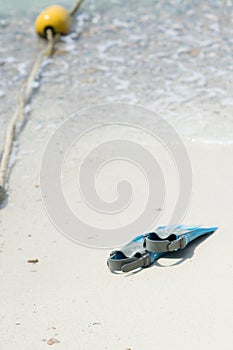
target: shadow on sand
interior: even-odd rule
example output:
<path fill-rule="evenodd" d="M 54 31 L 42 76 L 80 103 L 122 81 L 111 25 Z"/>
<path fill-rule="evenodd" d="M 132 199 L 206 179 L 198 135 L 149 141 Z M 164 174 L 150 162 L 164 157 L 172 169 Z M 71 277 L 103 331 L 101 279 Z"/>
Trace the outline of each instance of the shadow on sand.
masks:
<path fill-rule="evenodd" d="M 172 266 L 176 266 L 181 264 L 183 263 L 194 256 L 195 250 L 197 247 L 209 237 L 212 235 L 210 234 L 196 238 L 194 241 L 190 242 L 186 248 L 178 251 L 165 254 L 161 259 L 165 258 L 167 259 L 171 259 L 171 265 L 169 262 L 169 265 L 164 265 L 159 262 L 159 260 L 157 260 L 151 265 L 147 267 L 147 269 L 155 266 L 161 268 L 168 268 Z M 128 273 L 127 273 L 126 277 L 140 272 L 144 270 L 144 268 L 141 268 Z M 174 260 L 174 263 L 172 263 L 172 260 Z"/>

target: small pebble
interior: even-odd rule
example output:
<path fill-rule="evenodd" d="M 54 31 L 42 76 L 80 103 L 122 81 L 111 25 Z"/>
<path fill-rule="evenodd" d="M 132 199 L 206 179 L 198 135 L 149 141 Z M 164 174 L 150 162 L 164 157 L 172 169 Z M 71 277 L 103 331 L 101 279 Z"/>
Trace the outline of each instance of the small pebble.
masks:
<path fill-rule="evenodd" d="M 61 343 L 60 342 L 58 339 L 54 338 L 50 338 L 47 342 L 48 345 L 53 345 L 57 343 Z"/>
<path fill-rule="evenodd" d="M 40 261 L 36 258 L 32 259 L 28 259 L 27 262 L 29 263 L 31 263 L 35 264 L 39 262 Z"/>

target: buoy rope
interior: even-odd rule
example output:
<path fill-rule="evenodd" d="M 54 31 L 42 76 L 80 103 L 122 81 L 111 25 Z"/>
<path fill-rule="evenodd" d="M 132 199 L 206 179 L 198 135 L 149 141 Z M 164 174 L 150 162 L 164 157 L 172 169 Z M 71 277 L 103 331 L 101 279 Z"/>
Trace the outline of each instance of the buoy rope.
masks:
<path fill-rule="evenodd" d="M 56 42 L 60 36 L 59 34 L 54 35 L 53 31 L 50 29 L 46 29 L 46 38 L 48 41 L 46 49 L 41 52 L 37 57 L 34 63 L 26 81 L 24 86 L 20 90 L 17 106 L 14 114 L 7 128 L 5 141 L 1 159 L 0 168 L 0 206 L 3 201 L 5 197 L 7 190 L 7 178 L 9 170 L 9 164 L 12 153 L 14 142 L 16 138 L 17 130 L 17 123 L 19 122 L 18 130 L 20 133 L 21 128 L 25 123 L 26 119 L 25 114 L 25 106 L 29 103 L 32 96 L 33 88 L 33 84 L 37 76 L 40 69 L 43 58 L 52 56 L 54 52 L 54 47 Z M 84 0 L 78 0 L 69 12 L 70 15 L 74 15 L 77 11 Z"/>
<path fill-rule="evenodd" d="M 52 55 L 53 49 L 53 37 L 51 40 L 51 33 L 49 33 L 48 38 L 48 42 L 46 50 L 39 54 L 36 59 L 33 65 L 27 80 L 25 84 L 25 89 L 21 89 L 18 99 L 18 104 L 15 112 L 8 126 L 6 134 L 6 138 L 0 166 L 0 189 L 2 186 L 2 190 L 0 190 L 0 204 L 1 202 L 1 193 L 6 192 L 6 186 L 7 174 L 9 166 L 9 162 L 16 134 L 16 127 L 18 119 L 19 119 L 21 126 L 25 120 L 25 116 L 24 109 L 27 104 L 30 100 L 32 94 L 33 88 L 33 84 L 40 68 L 42 60 L 45 55 L 49 56 Z"/>
<path fill-rule="evenodd" d="M 72 17 L 77 11 L 84 0 L 78 0 L 74 5 L 69 12 L 69 13 Z"/>

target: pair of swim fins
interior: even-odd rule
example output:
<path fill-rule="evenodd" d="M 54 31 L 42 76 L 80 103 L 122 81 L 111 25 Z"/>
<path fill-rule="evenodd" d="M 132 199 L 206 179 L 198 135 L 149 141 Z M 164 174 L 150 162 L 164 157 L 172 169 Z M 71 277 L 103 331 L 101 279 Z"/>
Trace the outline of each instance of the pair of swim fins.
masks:
<path fill-rule="evenodd" d="M 144 268 L 150 266 L 157 260 L 169 252 L 174 252 L 184 248 L 191 242 L 201 236 L 210 234 L 216 231 L 218 227 L 212 227 L 206 228 L 199 226 L 189 226 L 180 225 L 176 226 L 159 226 L 155 231 L 135 237 L 134 239 L 119 250 L 112 251 L 107 261 L 107 264 L 111 272 L 127 272 L 135 270 L 139 268 Z"/>

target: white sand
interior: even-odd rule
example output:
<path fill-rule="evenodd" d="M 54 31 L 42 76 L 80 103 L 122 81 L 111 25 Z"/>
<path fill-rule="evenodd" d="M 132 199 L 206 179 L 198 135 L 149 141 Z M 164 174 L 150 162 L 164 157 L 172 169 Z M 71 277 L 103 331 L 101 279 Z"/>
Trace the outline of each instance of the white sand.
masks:
<path fill-rule="evenodd" d="M 1 350 L 11 350 L 17 348 L 25 350 L 49 348 L 47 342 L 51 337 L 61 341 L 53 346 L 58 349 L 93 349 L 100 350 L 105 349 L 124 350 L 128 348 L 134 350 L 175 349 L 215 349 L 230 350 L 232 345 L 233 308 L 232 303 L 232 234 L 231 230 L 232 216 L 232 189 L 233 167 L 231 163 L 233 148 L 229 146 L 211 146 L 195 144 L 186 144 L 192 162 L 194 179 L 194 192 L 192 202 L 184 221 L 186 224 L 201 223 L 220 226 L 217 232 L 197 246 L 193 245 L 180 255 L 187 258 L 179 265 L 168 266 L 175 262 L 170 259 L 161 259 L 160 263 L 168 267 L 155 266 L 129 276 L 111 274 L 106 267 L 107 251 L 84 248 L 62 236 L 50 222 L 42 206 L 38 179 L 40 161 L 44 145 L 41 139 L 43 131 L 46 139 L 52 132 L 47 127 L 38 132 L 35 128 L 36 112 L 21 137 L 21 144 L 17 162 L 12 172 L 8 205 L 1 210 L 1 240 L 3 244 L 1 255 L 1 287 L 0 291 L 1 309 L 1 331 L 0 346 Z M 27 262 L 28 258 L 38 258 L 40 262 L 34 265 Z"/>

